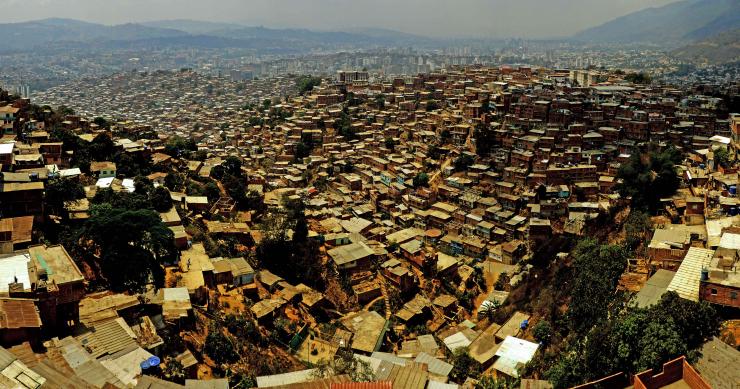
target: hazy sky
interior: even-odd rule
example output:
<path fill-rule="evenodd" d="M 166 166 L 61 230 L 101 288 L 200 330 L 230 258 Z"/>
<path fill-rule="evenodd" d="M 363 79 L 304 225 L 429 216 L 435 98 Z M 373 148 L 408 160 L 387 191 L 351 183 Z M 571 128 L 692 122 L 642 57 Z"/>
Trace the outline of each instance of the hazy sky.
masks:
<path fill-rule="evenodd" d="M 182 18 L 202 20 L 236 22 L 269 27 L 302 27 L 314 29 L 333 30 L 355 27 L 378 27 L 431 36 L 544 37 L 565 36 L 640 9 L 668 4 L 676 0 L 0 0 L 3 22 L 13 22 L 52 17 L 72 18 L 108 24 Z"/>

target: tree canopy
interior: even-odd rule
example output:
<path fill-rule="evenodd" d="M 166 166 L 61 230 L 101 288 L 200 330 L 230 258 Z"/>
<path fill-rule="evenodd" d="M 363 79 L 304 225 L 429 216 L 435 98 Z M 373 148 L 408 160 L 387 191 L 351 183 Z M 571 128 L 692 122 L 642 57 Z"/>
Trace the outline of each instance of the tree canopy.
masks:
<path fill-rule="evenodd" d="M 413 179 L 413 184 L 414 188 L 425 187 L 429 186 L 429 178 L 427 174 L 423 172 L 419 172 Z"/>
<path fill-rule="evenodd" d="M 632 197 L 632 208 L 647 210 L 654 213 L 658 208 L 660 203 L 660 199 L 672 196 L 680 186 L 680 179 L 677 175 L 675 165 L 681 161 L 682 157 L 678 150 L 671 147 L 662 152 L 649 154 L 649 164 L 644 161 L 641 154 L 637 152 L 631 155 L 628 161 L 619 168 L 617 177 L 623 181 L 614 187 L 622 197 Z"/>
<path fill-rule="evenodd" d="M 652 77 L 648 74 L 644 72 L 640 72 L 638 73 L 630 73 L 625 76 L 624 79 L 629 82 L 636 84 L 650 84 L 652 81 Z"/>
<path fill-rule="evenodd" d="M 587 238 L 578 243 L 573 253 L 573 264 L 575 276 L 573 283 L 572 297 L 568 311 L 571 327 L 579 333 L 585 332 L 599 320 L 605 316 L 619 279 L 627 264 L 626 251 L 620 246 L 599 244 L 595 239 Z"/>
<path fill-rule="evenodd" d="M 173 232 L 163 224 L 159 214 L 151 210 L 116 208 L 109 204 L 93 205 L 90 217 L 84 225 L 81 238 L 88 253 L 99 257 L 102 269 L 113 290 L 141 290 L 152 280 L 156 286 L 162 286 L 164 279 L 161 265 L 164 260 L 171 259 L 176 255 Z"/>
<path fill-rule="evenodd" d="M 455 170 L 458 171 L 467 171 L 470 166 L 474 163 L 474 161 L 473 157 L 467 154 L 461 154 L 454 162 Z"/>
<path fill-rule="evenodd" d="M 303 95 L 312 90 L 315 86 L 319 86 L 322 81 L 320 77 L 316 77 L 305 75 L 297 78 L 296 83 L 300 94 Z"/>
<path fill-rule="evenodd" d="M 50 212 L 58 214 L 64 209 L 64 202 L 78 200 L 85 197 L 85 193 L 84 188 L 78 180 L 75 179 L 58 177 L 49 179 L 45 188 L 45 201 Z"/>
<path fill-rule="evenodd" d="M 714 160 L 717 167 L 722 166 L 720 167 L 726 168 L 730 165 L 730 154 L 726 147 L 718 147 L 714 152 Z"/>
<path fill-rule="evenodd" d="M 551 381 L 556 388 L 570 387 L 611 374 L 621 372 L 633 374 L 652 368 L 659 368 L 663 363 L 685 354 L 692 362 L 697 356 L 696 350 L 705 342 L 719 333 L 720 320 L 713 308 L 706 302 L 695 302 L 682 299 L 674 292 L 666 292 L 655 306 L 647 308 L 637 308 L 631 307 L 621 311 L 611 320 L 602 322 L 590 330 L 585 337 L 572 341 L 546 373 L 547 379 Z"/>

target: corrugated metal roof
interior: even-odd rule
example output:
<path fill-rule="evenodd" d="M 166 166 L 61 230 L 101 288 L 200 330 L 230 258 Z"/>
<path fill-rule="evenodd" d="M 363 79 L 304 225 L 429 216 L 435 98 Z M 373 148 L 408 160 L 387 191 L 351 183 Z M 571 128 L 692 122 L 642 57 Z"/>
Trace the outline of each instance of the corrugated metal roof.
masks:
<path fill-rule="evenodd" d="M 77 337 L 80 342 L 91 354 L 94 358 L 98 358 L 104 355 L 114 354 L 120 351 L 137 347 L 136 341 L 134 340 L 135 336 L 123 319 L 118 318 L 94 324 L 91 331 Z"/>
<path fill-rule="evenodd" d="M 373 352 L 371 355 L 372 358 L 376 358 L 380 360 L 389 362 L 396 365 L 405 366 L 409 362 L 407 359 L 401 358 L 392 353 L 380 352 Z"/>
<path fill-rule="evenodd" d="M 265 376 L 260 376 L 256 377 L 257 385 L 260 388 L 291 384 L 310 381 L 314 379 L 317 371 L 316 369 L 307 369 L 298 371 L 280 374 Z"/>
<path fill-rule="evenodd" d="M 438 381 L 430 380 L 427 386 L 427 389 L 458 389 L 459 385 L 452 383 L 443 383 Z"/>
<path fill-rule="evenodd" d="M 678 270 L 668 286 L 666 290 L 676 292 L 679 296 L 685 299 L 695 301 L 699 301 L 699 293 L 701 274 L 702 269 L 706 267 L 710 262 L 714 252 L 713 250 L 691 247 L 689 249 L 680 265 Z"/>
<path fill-rule="evenodd" d="M 33 300 L 23 299 L 6 299 L 4 298 L 0 300 L 0 329 L 38 328 L 42 325 L 39 315 L 38 310 L 35 305 Z"/>
<path fill-rule="evenodd" d="M 117 357 L 103 360 L 101 360 L 101 364 L 114 374 L 119 380 L 128 386 L 134 386 L 137 382 L 137 377 L 141 375 L 142 372 L 140 364 L 149 358 L 153 356 L 153 355 L 140 347 L 137 347 L 131 351 Z"/>
<path fill-rule="evenodd" d="M 381 380 L 388 380 L 393 382 L 393 388 L 414 389 L 425 389 L 429 375 L 429 372 L 423 370 L 419 365 L 413 363 L 406 366 L 393 365 L 389 372 L 386 369 L 387 375 L 376 377 Z"/>
<path fill-rule="evenodd" d="M 446 362 L 440 360 L 422 351 L 417 357 L 414 362 L 427 364 L 428 368 L 428 371 L 432 374 L 439 376 L 448 376 L 453 368 L 453 365 Z"/>
<path fill-rule="evenodd" d="M 139 379 L 137 384 L 133 389 L 180 389 L 184 388 L 184 386 L 171 382 L 159 379 L 151 376 L 145 375 Z"/>
<path fill-rule="evenodd" d="M 0 347 L 0 370 L 1 370 L 8 366 L 12 363 L 17 359 L 16 356 L 6 349 L 1 346 Z"/>
<path fill-rule="evenodd" d="M 652 305 L 658 302 L 667 289 L 675 274 L 676 273 L 665 269 L 659 269 L 654 275 L 650 277 L 646 283 L 635 296 L 632 302 L 638 307 L 644 308 Z"/>
<path fill-rule="evenodd" d="M 338 383 L 332 384 L 330 388 L 333 389 L 393 389 L 393 385 L 389 380 L 384 382 L 358 382 Z"/>
<path fill-rule="evenodd" d="M 737 234 L 725 232 L 720 238 L 719 247 L 727 248 L 732 249 L 740 249 L 740 234 Z"/>
<path fill-rule="evenodd" d="M 518 375 L 517 371 L 520 366 L 525 364 L 533 358 L 540 344 L 531 342 L 508 335 L 500 345 L 495 355 L 500 358 L 494 363 L 493 368 L 510 376 L 517 377 Z"/>
<path fill-rule="evenodd" d="M 201 380 L 187 379 L 185 382 L 185 388 L 192 389 L 229 389 L 229 384 L 228 379 L 223 378 L 221 379 L 213 379 Z"/>
<path fill-rule="evenodd" d="M 740 352 L 719 339 L 715 337 L 702 347 L 701 353 L 702 357 L 695 363 L 695 367 L 702 377 L 711 384 L 712 388 L 719 389 L 736 389 L 740 381 L 740 369 L 734 368 L 727 368 L 733 366 L 740 366 Z"/>

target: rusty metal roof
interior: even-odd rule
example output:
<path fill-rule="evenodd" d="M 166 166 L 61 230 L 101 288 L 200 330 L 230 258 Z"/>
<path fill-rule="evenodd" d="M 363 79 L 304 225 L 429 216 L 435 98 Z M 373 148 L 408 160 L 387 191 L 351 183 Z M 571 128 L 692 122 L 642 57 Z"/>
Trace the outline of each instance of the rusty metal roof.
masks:
<path fill-rule="evenodd" d="M 38 310 L 32 300 L 24 299 L 0 299 L 0 329 L 36 328 L 41 327 L 41 321 Z"/>
<path fill-rule="evenodd" d="M 355 382 L 339 383 L 335 383 L 331 385 L 331 389 L 393 389 L 392 382 L 388 381 L 384 381 L 382 382 Z"/>

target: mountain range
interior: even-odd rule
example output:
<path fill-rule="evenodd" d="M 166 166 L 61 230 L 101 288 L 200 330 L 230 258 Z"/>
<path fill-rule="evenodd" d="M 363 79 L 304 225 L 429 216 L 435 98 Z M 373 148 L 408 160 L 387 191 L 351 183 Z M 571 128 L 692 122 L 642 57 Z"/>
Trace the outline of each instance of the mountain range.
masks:
<path fill-rule="evenodd" d="M 726 31 L 703 40 L 692 43 L 672 51 L 671 54 L 684 62 L 700 65 L 707 64 L 717 64 L 736 63 L 740 62 L 740 29 L 733 29 L 735 30 Z"/>
<path fill-rule="evenodd" d="M 52 46 L 113 48 L 188 47 L 209 47 L 220 48 L 224 47 L 251 48 L 275 53 L 300 52 L 332 47 L 361 48 L 380 46 L 400 46 L 411 45 L 422 46 L 432 43 L 432 39 L 390 30 L 374 29 L 359 29 L 351 31 L 317 31 L 302 29 L 276 29 L 261 27 L 252 27 L 235 24 L 186 20 L 171 20 L 115 25 L 111 26 L 68 19 L 53 18 L 26 22 L 0 24 L 0 36 L 6 37 L 0 51 L 22 51 L 35 50 Z"/>
<path fill-rule="evenodd" d="M 649 8 L 620 17 L 598 26 L 584 30 L 571 38 L 577 41 L 599 43 L 655 43 L 667 45 L 680 45 L 692 41 L 697 41 L 705 39 L 723 32 L 740 28 L 740 0 L 682 0 L 657 8 Z"/>
<path fill-rule="evenodd" d="M 115 25 L 111 26 L 68 19 L 52 18 L 25 22 L 0 24 L 0 36 L 4 37 L 0 52 L 54 50 L 64 50 L 72 48 L 129 49 L 142 49 L 175 47 L 192 48 L 244 48 L 272 54 L 296 54 L 325 49 L 357 49 L 377 47 L 418 47 L 422 48 L 446 46 L 460 41 L 436 39 L 385 29 L 373 28 L 355 28 L 342 31 L 319 31 L 303 29 L 283 29 L 249 26 L 233 23 L 211 22 L 179 19 Z M 727 33 L 740 29 L 740 0 L 681 0 L 662 7 L 646 9 L 623 16 L 598 26 L 587 29 L 567 39 L 577 43 L 655 43 L 670 49 L 686 47 L 675 52 L 682 56 L 693 55 L 703 61 L 705 53 L 711 63 L 713 58 L 735 58 L 732 53 L 722 54 L 717 42 L 736 44 L 737 33 Z"/>

